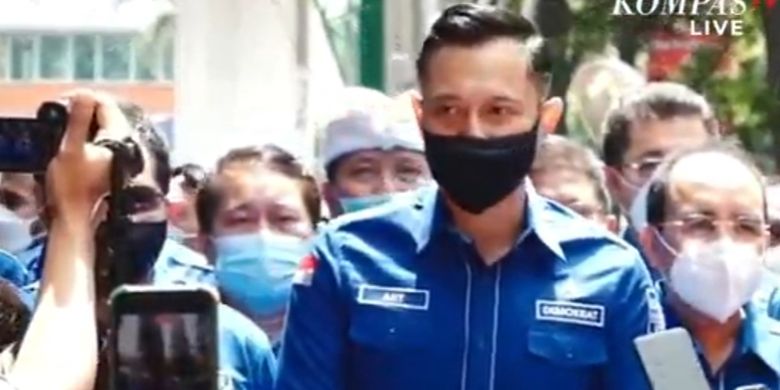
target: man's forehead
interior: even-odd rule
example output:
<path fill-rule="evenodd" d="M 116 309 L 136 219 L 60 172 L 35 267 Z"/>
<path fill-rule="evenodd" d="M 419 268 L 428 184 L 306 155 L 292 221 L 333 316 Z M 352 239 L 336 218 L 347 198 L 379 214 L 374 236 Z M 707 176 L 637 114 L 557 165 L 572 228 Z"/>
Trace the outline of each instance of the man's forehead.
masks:
<path fill-rule="evenodd" d="M 534 86 L 529 77 L 531 68 L 531 56 L 528 49 L 524 44 L 512 39 L 506 38 L 493 40 L 476 46 L 444 46 L 434 52 L 428 64 L 424 94 L 426 99 L 441 99 L 462 97 L 465 92 L 472 96 L 481 94 L 487 97 L 499 97 L 519 99 L 526 88 L 518 90 L 518 86 Z"/>
<path fill-rule="evenodd" d="M 632 124 L 629 137 L 630 141 L 630 149 L 637 154 L 643 154 L 647 152 L 662 153 L 668 153 L 683 148 L 697 146 L 704 143 L 713 138 L 708 132 L 702 116 L 690 115 L 692 116 L 682 116 L 660 119 L 653 118 L 641 119 Z"/>
<path fill-rule="evenodd" d="M 692 154 L 684 157 L 675 163 L 669 173 L 670 187 L 672 196 L 682 196 L 701 193 L 701 192 L 738 194 L 739 200 L 760 200 L 764 197 L 762 185 L 754 172 L 740 160 L 732 156 L 722 153 L 713 151 Z"/>
<path fill-rule="evenodd" d="M 768 208 L 770 218 L 780 220 L 780 184 L 775 184 L 767 187 L 766 192 Z"/>

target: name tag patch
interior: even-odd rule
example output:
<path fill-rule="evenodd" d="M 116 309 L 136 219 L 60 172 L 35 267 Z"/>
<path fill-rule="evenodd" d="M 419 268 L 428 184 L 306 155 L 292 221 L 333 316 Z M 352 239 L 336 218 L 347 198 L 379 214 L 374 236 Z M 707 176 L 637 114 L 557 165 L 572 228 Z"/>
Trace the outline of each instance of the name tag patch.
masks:
<path fill-rule="evenodd" d="M 409 288 L 388 287 L 368 285 L 364 284 L 359 286 L 357 301 L 361 304 L 370 305 L 418 310 L 428 310 L 429 302 L 429 291 Z"/>
<path fill-rule="evenodd" d="M 605 308 L 601 305 L 586 304 L 574 302 L 545 300 L 536 300 L 536 319 L 546 321 L 570 323 L 596 327 L 603 328 L 605 323 Z"/>

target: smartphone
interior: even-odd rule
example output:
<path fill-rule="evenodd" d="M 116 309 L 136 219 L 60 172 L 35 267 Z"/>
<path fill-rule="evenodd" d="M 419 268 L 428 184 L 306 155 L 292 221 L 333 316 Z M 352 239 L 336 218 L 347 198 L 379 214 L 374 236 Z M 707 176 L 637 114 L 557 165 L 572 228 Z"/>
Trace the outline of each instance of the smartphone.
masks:
<path fill-rule="evenodd" d="M 149 286 L 132 286 L 126 285 L 115 290 L 111 297 L 112 328 L 110 332 L 111 370 L 112 390 L 137 390 L 146 389 L 169 390 L 217 390 L 218 382 L 217 299 L 215 293 L 206 287 L 189 287 L 175 286 L 162 288 Z"/>
<path fill-rule="evenodd" d="M 60 144 L 67 125 L 68 112 L 66 107 L 62 104 L 54 102 L 46 102 L 41 105 L 35 118 L 24 118 L 0 117 L 0 172 L 17 172 L 39 174 L 45 172 L 48 165 L 59 149 Z"/>
<path fill-rule="evenodd" d="M 654 390 L 711 390 L 700 364 L 689 333 L 683 328 L 671 329 L 639 337 L 634 342 Z"/>

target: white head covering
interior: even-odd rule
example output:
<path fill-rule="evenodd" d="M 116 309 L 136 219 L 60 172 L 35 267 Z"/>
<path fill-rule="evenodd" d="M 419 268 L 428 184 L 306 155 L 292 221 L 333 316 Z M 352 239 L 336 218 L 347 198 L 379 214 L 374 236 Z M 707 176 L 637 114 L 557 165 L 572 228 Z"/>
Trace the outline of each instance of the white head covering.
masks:
<path fill-rule="evenodd" d="M 391 122 L 383 114 L 352 111 L 341 117 L 330 122 L 324 131 L 321 153 L 323 165 L 327 166 L 341 156 L 358 151 L 372 149 L 389 150 L 398 148 L 421 152 L 424 152 L 424 145 L 420 131 L 416 121 L 408 120 L 397 122 Z"/>

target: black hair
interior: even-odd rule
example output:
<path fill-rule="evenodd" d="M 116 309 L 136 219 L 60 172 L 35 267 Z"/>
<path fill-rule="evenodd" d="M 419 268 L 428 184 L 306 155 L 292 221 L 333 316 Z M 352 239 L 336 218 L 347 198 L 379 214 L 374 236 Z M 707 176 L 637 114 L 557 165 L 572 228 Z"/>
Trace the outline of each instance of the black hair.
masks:
<path fill-rule="evenodd" d="M 171 179 L 173 179 L 182 176 L 184 185 L 190 189 L 195 190 L 200 190 L 206 182 L 208 174 L 204 168 L 199 165 L 191 163 L 188 163 L 174 168 L 171 174 Z"/>
<path fill-rule="evenodd" d="M 540 143 L 531 170 L 532 175 L 539 173 L 562 170 L 580 173 L 586 177 L 593 187 L 604 213 L 608 214 L 612 213 L 613 204 L 606 186 L 606 181 L 601 162 L 593 151 L 573 140 L 559 135 L 547 135 Z"/>
<path fill-rule="evenodd" d="M 236 163 L 250 163 L 261 164 L 266 168 L 294 179 L 300 181 L 302 198 L 314 228 L 321 218 L 321 198 L 319 189 L 313 176 L 309 175 L 297 159 L 285 150 L 274 145 L 265 145 L 261 147 L 245 147 L 231 150 L 218 161 L 216 176 L 210 177 L 196 196 L 196 214 L 201 231 L 206 234 L 212 234 L 217 213 L 224 199 L 224 187 L 218 176 L 230 165 Z"/>
<path fill-rule="evenodd" d="M 646 214 L 648 225 L 659 226 L 665 222 L 667 209 L 667 204 L 671 173 L 676 164 L 687 157 L 704 153 L 719 153 L 739 161 L 753 173 L 758 183 L 764 188 L 764 178 L 758 167 L 748 154 L 735 143 L 724 141 L 715 141 L 693 148 L 685 149 L 670 156 L 659 166 L 648 185 Z M 763 219 L 768 220 L 768 210 L 766 192 L 763 190 Z"/>
<path fill-rule="evenodd" d="M 602 147 L 602 158 L 606 165 L 617 168 L 624 164 L 625 153 L 629 149 L 631 140 L 630 133 L 631 127 L 641 120 L 652 119 L 659 119 L 663 120 L 685 116 L 700 116 L 708 132 L 713 135 L 718 135 L 718 125 L 711 107 L 704 97 L 684 85 L 670 82 L 657 82 L 648 84 L 623 96 L 616 107 L 610 110 L 605 121 L 605 130 Z"/>
<path fill-rule="evenodd" d="M 467 4 L 454 5 L 447 8 L 434 23 L 424 41 L 416 62 L 416 68 L 418 80 L 423 86 L 430 60 L 437 51 L 446 46 L 476 47 L 500 38 L 507 38 L 516 40 L 526 45 L 531 56 L 530 61 L 533 74 L 540 83 L 540 92 L 545 95 L 552 67 L 551 53 L 545 41 L 541 38 L 532 22 L 521 16 L 496 7 Z"/>
<path fill-rule="evenodd" d="M 137 133 L 143 147 L 145 147 L 154 160 L 155 166 L 153 175 L 162 192 L 166 194 L 169 189 L 171 174 L 171 168 L 169 151 L 165 140 L 151 122 L 145 115 L 141 107 L 133 103 L 124 101 L 119 103 L 119 107 L 125 116 L 130 126 Z"/>

